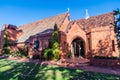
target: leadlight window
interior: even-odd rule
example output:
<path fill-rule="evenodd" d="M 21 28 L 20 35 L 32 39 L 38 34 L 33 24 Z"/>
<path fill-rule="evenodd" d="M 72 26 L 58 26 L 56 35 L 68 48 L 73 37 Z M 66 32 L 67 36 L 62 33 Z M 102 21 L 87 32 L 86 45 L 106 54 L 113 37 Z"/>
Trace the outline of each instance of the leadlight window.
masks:
<path fill-rule="evenodd" d="M 88 38 L 88 47 L 90 51 L 91 49 L 91 40 L 92 39 Z"/>
<path fill-rule="evenodd" d="M 115 51 L 115 43 L 113 39 L 112 42 L 112 50 Z"/>
<path fill-rule="evenodd" d="M 68 16 L 68 20 L 70 21 L 70 16 Z"/>
<path fill-rule="evenodd" d="M 35 40 L 34 43 L 34 49 L 37 50 L 39 49 L 39 40 Z"/>

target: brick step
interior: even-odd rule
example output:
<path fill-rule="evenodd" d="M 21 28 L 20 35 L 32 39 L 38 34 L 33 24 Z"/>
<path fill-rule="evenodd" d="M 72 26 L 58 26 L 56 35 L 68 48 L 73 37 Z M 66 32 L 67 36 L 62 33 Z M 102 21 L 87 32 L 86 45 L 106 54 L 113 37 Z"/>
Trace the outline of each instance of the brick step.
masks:
<path fill-rule="evenodd" d="M 61 64 L 64 64 L 68 66 L 74 65 L 75 66 L 82 66 L 89 65 L 89 60 L 85 58 L 71 58 L 67 59 L 63 59 L 59 61 Z"/>

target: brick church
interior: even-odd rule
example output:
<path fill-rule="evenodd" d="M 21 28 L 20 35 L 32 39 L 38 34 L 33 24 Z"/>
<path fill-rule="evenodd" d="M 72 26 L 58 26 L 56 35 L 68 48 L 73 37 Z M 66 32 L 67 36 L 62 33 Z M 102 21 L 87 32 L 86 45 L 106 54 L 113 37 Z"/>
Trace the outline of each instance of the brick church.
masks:
<path fill-rule="evenodd" d="M 58 27 L 59 28 L 60 42 L 60 56 L 64 57 L 70 50 L 73 53 L 72 56 L 77 57 L 81 56 L 87 58 L 89 58 L 97 55 L 98 56 L 119 56 L 118 51 L 117 44 L 117 40 L 115 36 L 114 30 L 114 26 L 111 24 L 114 24 L 115 18 L 113 14 L 114 13 L 109 13 L 90 17 L 87 19 L 71 20 L 70 13 L 68 12 L 66 13 L 65 13 L 54 16 L 37 21 L 27 24 L 20 26 L 16 26 L 8 24 L 4 24 L 1 31 L 0 40 L 0 50 L 2 53 L 3 35 L 6 30 L 8 33 L 8 39 L 13 42 L 17 44 L 11 47 L 12 50 L 17 50 L 18 47 L 27 46 L 28 48 L 28 56 L 32 56 L 35 54 L 41 54 L 42 50 L 47 47 L 48 47 L 50 37 L 51 37 L 55 23 Z M 34 47 L 37 40 L 37 44 L 39 44 L 38 49 L 39 53 L 34 50 Z M 0 54 L 2 54 L 1 52 Z"/>

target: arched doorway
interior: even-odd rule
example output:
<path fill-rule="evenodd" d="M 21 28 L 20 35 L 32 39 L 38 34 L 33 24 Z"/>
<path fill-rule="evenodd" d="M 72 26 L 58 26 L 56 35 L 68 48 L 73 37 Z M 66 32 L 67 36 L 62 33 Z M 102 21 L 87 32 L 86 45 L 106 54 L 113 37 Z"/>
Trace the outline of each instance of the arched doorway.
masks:
<path fill-rule="evenodd" d="M 85 57 L 85 44 L 84 40 L 80 38 L 77 38 L 73 40 L 71 44 L 72 49 L 71 50 L 72 53 L 74 53 L 73 56 L 76 57 L 81 57 L 79 56 Z"/>

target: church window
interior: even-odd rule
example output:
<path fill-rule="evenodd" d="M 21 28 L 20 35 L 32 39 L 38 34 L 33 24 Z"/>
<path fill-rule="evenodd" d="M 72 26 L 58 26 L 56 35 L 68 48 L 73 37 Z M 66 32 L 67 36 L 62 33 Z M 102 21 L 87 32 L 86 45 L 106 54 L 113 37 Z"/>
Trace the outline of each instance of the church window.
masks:
<path fill-rule="evenodd" d="M 88 47 L 90 51 L 91 49 L 91 41 L 89 37 L 88 39 Z"/>
<path fill-rule="evenodd" d="M 70 21 L 70 16 L 68 16 L 68 20 Z"/>
<path fill-rule="evenodd" d="M 35 40 L 34 43 L 34 49 L 37 50 L 39 49 L 39 40 Z"/>
<path fill-rule="evenodd" d="M 112 42 L 112 51 L 115 51 L 115 43 L 113 39 Z"/>

